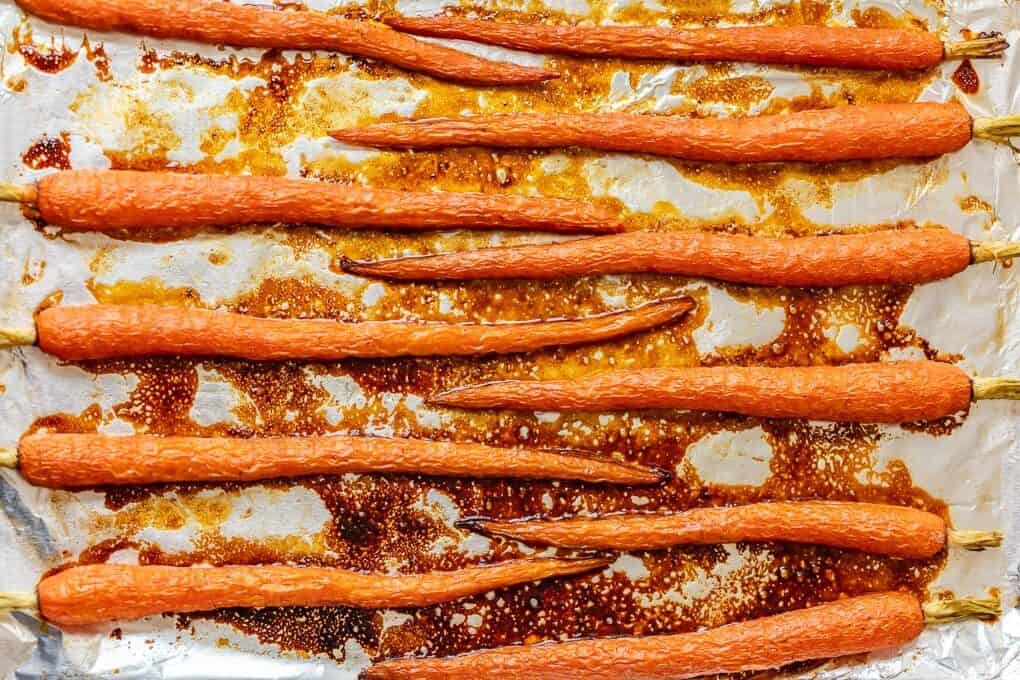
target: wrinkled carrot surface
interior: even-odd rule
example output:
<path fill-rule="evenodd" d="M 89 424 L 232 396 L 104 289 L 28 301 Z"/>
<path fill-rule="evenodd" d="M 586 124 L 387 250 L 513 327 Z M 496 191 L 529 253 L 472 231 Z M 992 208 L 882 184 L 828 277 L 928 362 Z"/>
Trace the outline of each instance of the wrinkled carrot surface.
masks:
<path fill-rule="evenodd" d="M 907 422 L 931 420 L 968 410 L 971 399 L 971 381 L 965 372 L 953 365 L 931 361 L 901 361 L 881 363 L 782 368 L 733 366 L 620 370 L 603 372 L 575 380 L 525 381 L 510 380 L 456 388 L 431 396 L 430 403 L 463 408 L 501 408 L 523 410 L 572 411 L 596 411 L 638 409 L 685 409 L 736 413 L 765 418 L 792 418 L 852 422 Z"/>
<path fill-rule="evenodd" d="M 509 561 L 489 566 L 474 567 L 452 571 L 402 575 L 369 574 L 334 568 L 271 566 L 233 566 L 210 568 L 101 564 L 73 567 L 44 578 L 38 585 L 39 609 L 46 620 L 59 625 L 78 626 L 112 620 L 128 620 L 159 613 L 180 613 L 230 607 L 320 606 L 339 605 L 371 608 L 384 607 L 415 607 L 451 601 L 497 588 L 559 576 L 576 574 L 605 566 L 607 559 L 533 559 Z"/>
<path fill-rule="evenodd" d="M 560 199 L 474 193 L 393 191 L 341 185 L 321 181 L 275 177 L 207 175 L 182 173 L 94 170 L 73 170 L 50 174 L 39 181 L 37 206 L 43 219 L 50 224 L 77 230 L 104 230 L 146 228 L 188 228 L 257 223 L 306 223 L 353 228 L 428 229 L 464 228 L 481 229 L 531 229 L 564 232 L 611 232 L 623 229 L 613 212 L 584 203 Z"/>
<path fill-rule="evenodd" d="M 512 148 L 547 148 L 578 147 L 611 151 L 643 153 L 712 162 L 768 162 L 791 161 L 822 162 L 857 159 L 932 157 L 958 150 L 971 140 L 972 119 L 959 103 L 906 103 L 857 105 L 766 116 L 721 119 L 617 113 L 518 113 L 507 115 L 420 119 L 415 121 L 382 123 L 330 132 L 333 137 L 347 143 L 371 147 L 416 149 L 473 146 Z"/>
<path fill-rule="evenodd" d="M 476 531 L 509 537 L 529 543 L 571 548 L 587 548 L 605 550 L 652 550 L 681 545 L 729 543 L 743 541 L 770 541 L 815 544 L 906 558 L 930 557 L 945 548 L 947 526 L 938 515 L 907 507 L 867 503 L 823 501 L 760 503 L 729 507 L 698 508 L 674 514 L 622 514 L 603 517 L 521 521 L 469 520 L 462 523 Z"/>
<path fill-rule="evenodd" d="M 398 280 L 547 279 L 626 273 L 654 273 L 701 277 L 746 284 L 776 286 L 837 286 L 861 284 L 908 284 L 942 279 L 964 270 L 971 261 L 970 242 L 965 238 L 945 229 L 914 229 L 868 233 L 782 239 L 764 238 L 736 234 L 635 232 L 554 243 L 490 248 L 462 252 L 367 262 L 344 261 L 344 270 L 364 276 Z"/>
<path fill-rule="evenodd" d="M 574 677 L 589 680 L 681 680 L 698 676 L 774 669 L 799 661 L 833 658 L 898 647 L 915 639 L 925 626 L 920 604 L 914 596 L 904 593 L 888 592 L 844 599 L 814 607 L 692 633 L 638 637 L 618 637 L 500 647 L 446 658 L 396 660 L 373 665 L 362 674 L 366 680 L 436 680 L 490 678 L 513 680 L 563 680 Z"/>
<path fill-rule="evenodd" d="M 944 50 L 941 40 L 933 33 L 907 29 L 857 28 L 815 26 L 752 26 L 686 29 L 641 26 L 528 24 L 480 20 L 454 16 L 414 17 L 392 16 L 385 21 L 398 30 L 424 36 L 470 40 L 528 51 L 583 56 L 610 56 L 640 59 L 661 59 L 687 61 L 728 61 L 891 70 L 908 70 L 928 68 L 942 62 Z"/>
<path fill-rule="evenodd" d="M 292 438 L 222 438 L 134 436 L 111 436 L 71 433 L 38 433 L 21 439 L 17 460 L 22 475 L 34 485 L 55 488 L 196 481 L 249 481 L 269 478 L 321 474 L 364 473 L 386 473 L 487 478 L 562 479 L 621 484 L 652 484 L 664 481 L 665 473 L 652 468 L 609 461 L 571 453 L 525 448 L 521 449 L 499 448 L 476 444 L 407 439 L 343 436 Z"/>
<path fill-rule="evenodd" d="M 676 298 L 646 304 L 631 310 L 598 315 L 578 320 L 457 324 L 389 321 L 348 323 L 329 320 L 291 320 L 258 318 L 239 314 L 190 308 L 120 305 L 59 306 L 46 309 L 36 316 L 39 345 L 45 351 L 66 360 L 84 360 L 147 355 L 203 355 L 226 356 L 256 360 L 337 360 L 354 357 L 385 357 L 511 353 L 611 339 L 654 328 L 679 319 L 694 306 L 690 298 Z"/>
<path fill-rule="evenodd" d="M 487 60 L 458 51 L 418 40 L 377 23 L 349 20 L 313 11 L 279 11 L 214 0 L 179 0 L 169 3 L 158 0 L 16 0 L 23 10 L 52 22 L 103 31 L 117 31 L 153 37 L 190 40 L 207 43 L 251 47 L 338 50 L 352 55 L 377 59 L 411 71 L 420 72 L 444 79 L 475 84 L 521 84 L 538 82 L 559 76 L 555 71 Z"/>

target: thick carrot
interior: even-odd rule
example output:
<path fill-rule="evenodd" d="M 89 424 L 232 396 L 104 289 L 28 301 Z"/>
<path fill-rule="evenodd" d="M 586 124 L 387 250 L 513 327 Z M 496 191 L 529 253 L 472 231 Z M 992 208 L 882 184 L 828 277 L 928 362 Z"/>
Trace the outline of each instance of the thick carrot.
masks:
<path fill-rule="evenodd" d="M 113 620 L 127 620 L 160 613 L 181 613 L 231 607 L 276 607 L 289 606 L 418 607 L 459 599 L 498 588 L 559 576 L 578 574 L 605 566 L 608 560 L 598 558 L 569 560 L 547 558 L 512 561 L 451 571 L 401 575 L 369 574 L 334 568 L 276 566 L 232 566 L 207 568 L 102 564 L 73 567 L 44 578 L 38 585 L 39 610 L 46 620 L 59 625 L 78 626 Z"/>
<path fill-rule="evenodd" d="M 399 30 L 418 35 L 469 40 L 527 51 L 582 56 L 601 56 L 688 61 L 727 61 L 890 70 L 924 69 L 940 63 L 944 57 L 944 46 L 937 35 L 919 30 L 812 26 L 751 26 L 685 29 L 625 25 L 575 25 L 486 21 L 454 16 L 414 17 L 393 16 L 385 19 L 386 23 Z"/>
<path fill-rule="evenodd" d="M 623 514 L 594 518 L 575 518 L 551 520 L 499 521 L 484 519 L 463 520 L 462 526 L 482 533 L 500 535 L 530 543 L 570 548 L 587 548 L 603 550 L 653 550 L 682 545 L 728 543 L 743 541 L 766 541 L 816 544 L 906 558 L 928 558 L 947 546 L 947 526 L 939 516 L 913 508 L 859 502 L 803 501 L 760 503 L 728 507 L 697 508 L 674 514 Z"/>
<path fill-rule="evenodd" d="M 22 475 L 36 486 L 58 488 L 196 481 L 248 481 L 280 477 L 322 474 L 363 473 L 419 474 L 476 478 L 563 479 L 616 484 L 656 484 L 668 478 L 668 473 L 653 468 L 598 459 L 574 453 L 544 450 L 498 448 L 478 444 L 409 439 L 343 436 L 295 438 L 257 438 L 251 439 L 41 433 L 22 438 L 16 461 Z"/>
<path fill-rule="evenodd" d="M 216 355 L 258 360 L 337 360 L 355 357 L 384 357 L 512 353 L 612 339 L 655 328 L 679 319 L 695 306 L 689 298 L 674 298 L 641 305 L 634 309 L 573 320 L 456 324 L 390 321 L 346 323 L 329 320 L 295 320 L 256 318 L 240 314 L 189 308 L 120 305 L 59 306 L 46 309 L 36 316 L 39 345 L 44 351 L 66 360 L 86 360 L 145 355 Z"/>
<path fill-rule="evenodd" d="M 455 50 L 417 40 L 380 24 L 348 20 L 314 11 L 276 11 L 214 0 L 178 0 L 170 4 L 159 0 L 16 0 L 21 9 L 51 22 L 104 31 L 117 31 L 147 36 L 250 47 L 337 50 L 353 55 L 377 59 L 411 71 L 421 72 L 444 79 L 474 84 L 522 84 L 539 82 L 560 76 L 556 71 L 487 60 Z"/>
<path fill-rule="evenodd" d="M 744 284 L 775 286 L 837 286 L 861 284 L 902 284 L 926 282 L 947 277 L 964 270 L 972 261 L 971 244 L 963 237 L 945 229 L 913 229 L 868 233 L 780 239 L 730 234 L 691 232 L 677 233 L 635 232 L 546 244 L 488 248 L 463 252 L 367 262 L 343 261 L 344 270 L 363 276 L 400 280 L 549 279 L 599 275 L 648 272 L 709 278 Z"/>
<path fill-rule="evenodd" d="M 703 161 L 723 162 L 836 161 L 840 160 L 938 156 L 964 147 L 972 137 L 972 118 L 959 103 L 907 103 L 844 106 L 779 115 L 724 119 L 613 113 L 520 113 L 504 115 L 422 119 L 414 121 L 371 124 L 364 127 L 332 131 L 330 135 L 343 142 L 365 146 L 409 149 L 476 146 L 523 148 L 581 147 L 600 150 L 644 153 Z"/>
<path fill-rule="evenodd" d="M 901 646 L 917 638 L 926 622 L 919 600 L 906 593 L 888 592 L 843 599 L 814 607 L 697 632 L 669 635 L 607 638 L 500 647 L 446 658 L 396 660 L 373 665 L 361 675 L 366 680 L 446 680 L 454 678 L 499 678 L 509 680 L 560 680 L 583 677 L 587 680 L 681 680 L 698 676 L 774 669 L 800 661 L 846 656 Z"/>
<path fill-rule="evenodd" d="M 251 223 L 311 223 L 336 227 L 410 229 L 534 229 L 565 232 L 611 232 L 623 229 L 613 212 L 584 203 L 560 199 L 474 193 L 393 191 L 341 185 L 318 181 L 277 177 L 204 175 L 164 172 L 75 170 L 49 174 L 39 182 L 34 202 L 45 222 L 70 229 L 99 230 L 146 228 L 189 228 Z"/>
<path fill-rule="evenodd" d="M 603 372 L 575 380 L 525 381 L 508 380 L 456 388 L 431 396 L 431 404 L 464 408 L 503 408 L 521 410 L 570 411 L 596 411 L 638 409 L 686 409 L 737 413 L 764 418 L 794 418 L 851 422 L 892 423 L 930 420 L 968 410 L 972 395 L 972 380 L 959 367 L 935 361 L 899 361 L 895 362 L 784 368 L 726 366 L 712 367 L 631 369 Z"/>

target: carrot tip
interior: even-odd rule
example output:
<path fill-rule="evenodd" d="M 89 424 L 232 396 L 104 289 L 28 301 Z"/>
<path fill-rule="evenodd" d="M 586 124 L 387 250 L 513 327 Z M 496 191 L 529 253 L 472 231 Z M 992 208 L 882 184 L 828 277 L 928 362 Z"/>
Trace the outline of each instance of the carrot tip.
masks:
<path fill-rule="evenodd" d="M 944 43 L 944 55 L 947 60 L 973 58 L 996 58 L 1001 56 L 1010 45 L 1001 33 L 985 34 L 976 39 Z"/>
<path fill-rule="evenodd" d="M 655 466 L 648 466 L 648 469 L 658 477 L 658 484 L 665 485 L 672 481 L 674 477 L 673 473 L 667 469 Z"/>
<path fill-rule="evenodd" d="M 972 618 L 983 620 L 993 620 L 998 618 L 1002 615 L 1001 605 L 998 599 L 988 598 L 961 598 L 957 599 L 933 602 L 922 604 L 922 610 L 927 624 L 944 624 Z"/>
<path fill-rule="evenodd" d="M 487 534 L 486 527 L 487 520 L 482 517 L 468 517 L 456 521 L 453 525 L 457 528 L 481 534 Z"/>

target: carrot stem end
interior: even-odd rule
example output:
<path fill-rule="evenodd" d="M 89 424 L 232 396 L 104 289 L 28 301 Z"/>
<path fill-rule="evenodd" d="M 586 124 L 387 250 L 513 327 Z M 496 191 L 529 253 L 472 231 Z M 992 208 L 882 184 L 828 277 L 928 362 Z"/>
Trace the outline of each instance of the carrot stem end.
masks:
<path fill-rule="evenodd" d="M 977 263 L 1007 260 L 1020 256 L 1020 241 L 984 241 L 971 243 L 972 262 Z"/>
<path fill-rule="evenodd" d="M 0 201 L 7 202 L 30 203 L 34 204 L 37 199 L 37 188 L 33 185 L 23 185 L 11 183 L 0 182 Z"/>
<path fill-rule="evenodd" d="M 996 33 L 969 40 L 944 43 L 944 59 L 951 60 L 974 58 L 996 58 L 1001 56 L 1010 45 L 1000 33 Z"/>
<path fill-rule="evenodd" d="M 1020 136 L 1020 115 L 1011 115 L 994 118 L 975 118 L 973 122 L 973 137 L 1007 145 L 1015 151 L 1020 151 L 1011 141 L 1012 137 Z"/>
<path fill-rule="evenodd" d="M 0 611 L 7 610 L 38 610 L 38 599 L 34 593 L 20 592 L 0 592 Z"/>
<path fill-rule="evenodd" d="M 34 327 L 17 328 L 4 328 L 0 327 L 0 348 L 31 345 L 35 344 L 37 337 L 36 331 Z"/>
<path fill-rule="evenodd" d="M 947 542 L 952 547 L 974 551 L 980 551 L 990 548 L 996 548 L 1001 546 L 1003 539 L 1003 532 L 995 531 L 967 530 L 956 530 L 950 529 L 947 533 Z"/>
<path fill-rule="evenodd" d="M 1020 379 L 1003 377 L 987 378 L 978 377 L 973 379 L 973 400 L 990 400 L 995 399 L 1020 400 Z"/>
<path fill-rule="evenodd" d="M 17 468 L 18 462 L 18 458 L 16 449 L 4 448 L 0 448 L 0 467 L 9 468 Z"/>
<path fill-rule="evenodd" d="M 931 624 L 944 624 L 972 618 L 983 620 L 990 620 L 997 619 L 1002 613 L 1000 602 L 996 599 L 990 598 L 960 598 L 951 600 L 929 602 L 922 605 L 922 609 L 926 623 Z"/>

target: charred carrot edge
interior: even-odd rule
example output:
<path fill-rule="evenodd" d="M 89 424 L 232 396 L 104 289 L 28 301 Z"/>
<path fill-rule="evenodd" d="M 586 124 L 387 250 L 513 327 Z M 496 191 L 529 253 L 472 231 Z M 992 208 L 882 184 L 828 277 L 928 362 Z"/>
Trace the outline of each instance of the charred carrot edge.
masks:
<path fill-rule="evenodd" d="M 909 70 L 925 69 L 940 63 L 945 55 L 968 51 L 960 44 L 945 50 L 938 35 L 920 30 L 810 26 L 751 26 L 685 29 L 639 26 L 521 23 L 480 20 L 454 16 L 412 17 L 390 16 L 385 22 L 400 31 L 431 37 L 463 39 L 526 51 L 584 56 L 609 56 L 639 59 L 659 59 L 689 61 L 737 61 L 772 64 L 805 65 L 860 69 Z M 998 40 L 979 43 L 984 57 L 994 46 L 994 54 L 1000 54 L 1008 46 L 1000 35 Z M 979 46 L 972 43 L 965 46 L 972 51 Z"/>
<path fill-rule="evenodd" d="M 621 514 L 595 518 L 573 518 L 550 520 L 501 521 L 483 519 L 463 520 L 461 526 L 483 533 L 502 536 L 532 543 L 568 548 L 586 548 L 604 550 L 655 550 L 680 545 L 770 541 L 815 544 L 906 558 L 930 557 L 943 549 L 947 541 L 947 526 L 939 516 L 913 508 L 867 503 L 826 501 L 760 503 L 727 507 L 697 508 L 674 514 Z"/>
<path fill-rule="evenodd" d="M 743 235 L 697 232 L 672 233 L 638 232 L 544 244 L 488 248 L 463 252 L 366 262 L 342 261 L 343 270 L 362 276 L 394 280 L 546 279 L 631 273 L 654 273 L 701 277 L 746 284 L 773 286 L 837 286 L 861 284 L 906 284 L 938 280 L 960 272 L 972 262 L 994 250 L 1000 260 L 1016 255 L 1016 250 L 988 243 L 972 244 L 965 238 L 946 229 L 913 229 L 786 239 L 766 238 Z"/>
<path fill-rule="evenodd" d="M 364 146 L 405 149 L 479 146 L 510 148 L 549 148 L 578 147 L 609 151 L 643 153 L 712 162 L 776 162 L 789 161 L 822 162 L 862 159 L 933 157 L 961 149 L 972 137 L 972 118 L 959 103 L 905 103 L 843 106 L 778 115 L 726 119 L 615 113 L 519 113 L 507 115 L 436 118 L 378 124 L 330 132 L 339 141 Z M 1005 134 L 1001 125 L 994 129 L 982 123 L 973 127 L 988 139 Z"/>
<path fill-rule="evenodd" d="M 58 488 L 196 481 L 248 481 L 279 477 L 322 474 L 367 473 L 419 474 L 479 478 L 564 479 L 616 484 L 655 484 L 668 480 L 668 473 L 659 469 L 598 459 L 573 453 L 533 449 L 496 448 L 479 444 L 409 439 L 343 436 L 256 439 L 135 436 L 106 436 L 97 434 L 41 433 L 22 438 L 16 457 L 0 449 L 0 466 L 18 467 L 25 479 L 38 486 Z"/>
<path fill-rule="evenodd" d="M 162 355 L 215 355 L 257 360 L 337 360 L 354 357 L 385 357 L 514 353 L 618 338 L 674 322 L 695 306 L 690 298 L 672 298 L 642 305 L 633 309 L 572 320 L 458 324 L 389 321 L 348 323 L 328 320 L 293 320 L 258 318 L 239 314 L 190 308 L 120 305 L 58 306 L 43 310 L 36 319 L 40 348 L 64 360 L 87 360 L 131 356 Z"/>
<path fill-rule="evenodd" d="M 340 185 L 320 181 L 275 177 L 235 176 L 86 169 L 65 171 L 46 176 L 36 186 L 0 185 L 0 199 L 34 204 L 45 222 L 70 229 L 103 231 L 142 228 L 190 228 L 259 223 L 310 223 L 334 227 L 384 229 L 529 229 L 562 232 L 614 233 L 623 229 L 614 212 L 574 200 L 477 193 L 392 191 Z"/>
<path fill-rule="evenodd" d="M 284 12 L 208 0 L 180 0 L 169 5 L 158 0 L 16 0 L 21 9 L 51 22 L 96 30 L 123 32 L 154 37 L 190 40 L 207 43 L 249 47 L 337 50 L 353 55 L 377 59 L 411 71 L 422 72 L 439 78 L 471 84 L 529 84 L 560 77 L 556 71 L 482 59 L 460 51 L 424 42 L 376 23 L 348 20 L 314 11 Z"/>
<path fill-rule="evenodd" d="M 113 620 L 128 620 L 161 613 L 182 613 L 230 607 L 278 607 L 287 606 L 418 607 L 456 600 L 495 589 L 549 578 L 578 574 L 606 566 L 609 560 L 600 558 L 568 559 L 547 558 L 518 560 L 457 570 L 402 575 L 368 574 L 337 568 L 274 566 L 232 566 L 209 568 L 101 564 L 73 567 L 42 579 L 38 586 L 38 608 L 45 620 L 59 625 L 79 626 Z"/>
<path fill-rule="evenodd" d="M 593 639 L 499 647 L 445 658 L 401 659 L 375 664 L 361 674 L 364 680 L 446 680 L 456 678 L 510 677 L 543 680 L 583 677 L 589 680 L 615 680 L 621 677 L 679 680 L 710 675 L 774 669 L 800 661 L 833 658 L 898 647 L 916 639 L 925 624 L 949 621 L 936 606 L 922 605 L 915 596 L 906 593 L 886 592 L 842 599 L 822 605 L 702 631 L 681 634 Z M 997 602 L 969 601 L 941 609 L 952 612 L 956 620 L 967 615 L 987 616 L 997 611 Z"/>
<path fill-rule="evenodd" d="M 455 388 L 432 396 L 428 402 L 437 405 L 464 408 L 502 408 L 519 410 L 594 411 L 638 409 L 685 409 L 736 413 L 763 418 L 797 418 L 848 422 L 889 423 L 931 420 L 968 410 L 972 395 L 972 381 L 960 367 L 933 361 L 899 361 L 895 362 L 784 368 L 733 366 L 620 370 L 603 372 L 575 380 L 525 381 L 509 380 Z M 1006 396 L 980 398 L 1020 398 L 1020 389 Z"/>

